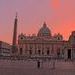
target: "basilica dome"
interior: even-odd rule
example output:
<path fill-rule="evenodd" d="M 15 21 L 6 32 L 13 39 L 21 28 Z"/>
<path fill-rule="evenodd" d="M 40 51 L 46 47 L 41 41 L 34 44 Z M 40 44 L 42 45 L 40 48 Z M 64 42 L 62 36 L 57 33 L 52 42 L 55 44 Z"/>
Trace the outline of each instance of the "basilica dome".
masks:
<path fill-rule="evenodd" d="M 41 27 L 37 35 L 37 36 L 42 37 L 51 37 L 51 31 L 50 30 L 47 26 L 45 22 L 44 21 L 43 27 Z"/>

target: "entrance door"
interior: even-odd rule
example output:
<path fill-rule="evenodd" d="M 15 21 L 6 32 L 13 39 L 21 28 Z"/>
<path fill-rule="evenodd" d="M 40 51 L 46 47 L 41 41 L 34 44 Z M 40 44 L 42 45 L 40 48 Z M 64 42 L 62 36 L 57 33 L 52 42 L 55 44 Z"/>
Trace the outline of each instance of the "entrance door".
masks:
<path fill-rule="evenodd" d="M 68 59 L 71 59 L 71 49 L 68 49 Z"/>

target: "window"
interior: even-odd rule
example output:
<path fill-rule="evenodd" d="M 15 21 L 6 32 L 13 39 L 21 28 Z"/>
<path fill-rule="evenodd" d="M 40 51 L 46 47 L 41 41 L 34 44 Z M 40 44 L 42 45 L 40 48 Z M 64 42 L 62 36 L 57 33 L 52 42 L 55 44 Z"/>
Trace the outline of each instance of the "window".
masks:
<path fill-rule="evenodd" d="M 49 47 L 47 47 L 47 55 L 49 55 Z"/>
<path fill-rule="evenodd" d="M 22 55 L 23 51 L 22 47 L 21 49 L 20 47 L 20 55 Z"/>
<path fill-rule="evenodd" d="M 47 55 L 49 55 L 49 50 L 47 50 Z"/>
<path fill-rule="evenodd" d="M 32 50 L 29 50 L 29 54 L 31 55 L 32 54 Z"/>
<path fill-rule="evenodd" d="M 60 37 L 58 37 L 58 40 L 60 40 Z"/>
<path fill-rule="evenodd" d="M 24 37 L 21 37 L 21 41 L 23 38 Z"/>
<path fill-rule="evenodd" d="M 39 49 L 38 52 L 39 56 L 41 53 L 41 51 Z"/>

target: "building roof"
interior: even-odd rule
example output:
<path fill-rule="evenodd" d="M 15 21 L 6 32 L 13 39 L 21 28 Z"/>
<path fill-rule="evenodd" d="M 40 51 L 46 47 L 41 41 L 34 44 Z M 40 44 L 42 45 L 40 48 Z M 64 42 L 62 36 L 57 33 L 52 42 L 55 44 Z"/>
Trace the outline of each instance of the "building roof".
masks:
<path fill-rule="evenodd" d="M 48 36 L 51 37 L 51 32 L 49 28 L 48 28 L 46 23 L 44 22 L 43 26 L 41 27 L 37 35 L 37 36 L 42 37 L 46 36 L 44 37 Z"/>

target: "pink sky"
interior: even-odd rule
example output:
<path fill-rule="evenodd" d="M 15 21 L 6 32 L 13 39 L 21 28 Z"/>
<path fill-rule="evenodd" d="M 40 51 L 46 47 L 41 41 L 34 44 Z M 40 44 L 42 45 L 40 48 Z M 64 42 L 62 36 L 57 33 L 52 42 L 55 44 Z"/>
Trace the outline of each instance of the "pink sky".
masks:
<path fill-rule="evenodd" d="M 57 33 L 61 33 L 64 37 L 64 39 L 68 39 L 68 38 L 71 33 L 71 32 L 75 30 L 75 0 L 0 0 L 0 40 L 7 41 L 5 42 L 12 43 L 12 37 L 13 31 L 12 33 L 13 29 L 14 20 L 15 16 L 17 10 L 18 14 L 18 33 L 19 35 L 22 31 L 25 34 L 29 34 L 38 33 L 38 31 L 42 25 L 45 20 L 47 24 L 50 29 L 51 29 L 52 33 L 52 34 Z"/>

